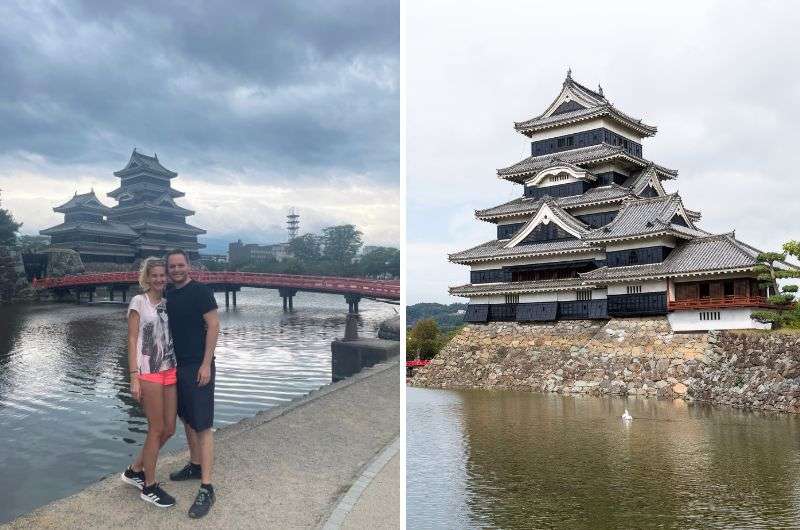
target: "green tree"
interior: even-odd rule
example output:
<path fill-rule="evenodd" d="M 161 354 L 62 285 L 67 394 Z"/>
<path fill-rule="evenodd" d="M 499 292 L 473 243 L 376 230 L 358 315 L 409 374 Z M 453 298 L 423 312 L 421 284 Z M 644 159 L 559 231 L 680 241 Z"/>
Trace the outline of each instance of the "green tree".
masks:
<path fill-rule="evenodd" d="M 293 256 L 302 263 L 312 263 L 318 261 L 321 257 L 321 242 L 319 237 L 313 234 L 304 234 L 304 235 L 296 237 L 289 242 L 289 248 Z"/>
<path fill-rule="evenodd" d="M 763 286 L 768 288 L 770 293 L 780 296 L 777 283 L 777 280 L 783 278 L 793 278 L 800 277 L 800 271 L 794 270 L 788 270 L 780 266 L 786 259 L 786 253 L 770 252 L 758 254 L 755 269 L 759 283 Z"/>
<path fill-rule="evenodd" d="M 16 223 L 12 215 L 7 209 L 0 208 L 0 245 L 5 246 L 11 245 L 15 243 L 18 229 L 22 226 L 22 223 Z M 3 204 L 0 198 L 0 206 Z"/>
<path fill-rule="evenodd" d="M 360 273 L 369 276 L 376 276 L 385 274 L 389 274 L 393 277 L 399 277 L 400 273 L 400 250 L 388 247 L 379 247 L 362 256 L 359 263 Z"/>
<path fill-rule="evenodd" d="M 46 236 L 41 236 L 19 235 L 16 243 L 19 250 L 24 253 L 36 253 L 46 250 L 50 243 L 50 238 Z"/>
<path fill-rule="evenodd" d="M 768 288 L 768 292 L 772 293 L 769 297 L 769 301 L 773 308 L 769 310 L 756 311 L 751 315 L 755 320 L 767 323 L 772 323 L 774 328 L 783 327 L 796 327 L 800 322 L 800 312 L 795 302 L 795 296 L 798 290 L 798 285 L 785 285 L 779 292 L 777 280 L 784 278 L 795 278 L 800 277 L 800 270 L 787 268 L 780 265 L 785 261 L 787 253 L 797 257 L 800 252 L 800 245 L 794 241 L 790 241 L 783 245 L 785 253 L 771 252 L 761 253 L 757 258 L 757 264 L 755 268 L 760 284 Z"/>
<path fill-rule="evenodd" d="M 323 249 L 323 256 L 326 260 L 330 261 L 334 268 L 334 272 L 338 274 L 346 274 L 352 269 L 352 265 L 362 245 L 361 233 L 354 225 L 349 224 L 323 228 L 321 237 Z"/>
<path fill-rule="evenodd" d="M 430 319 L 424 319 L 417 322 L 407 335 L 407 358 L 412 359 L 418 358 L 423 359 L 429 359 L 435 356 L 439 351 L 444 343 L 443 339 L 440 335 L 438 326 L 434 320 Z"/>

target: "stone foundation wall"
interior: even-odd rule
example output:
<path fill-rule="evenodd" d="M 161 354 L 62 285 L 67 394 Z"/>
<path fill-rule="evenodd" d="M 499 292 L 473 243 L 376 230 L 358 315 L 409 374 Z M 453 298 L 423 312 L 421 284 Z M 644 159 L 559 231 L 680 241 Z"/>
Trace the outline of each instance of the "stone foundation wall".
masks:
<path fill-rule="evenodd" d="M 753 331 L 717 331 L 690 333 L 673 333 L 666 318 L 647 318 L 613 319 L 607 322 L 587 321 L 564 321 L 547 324 L 496 323 L 466 326 L 428 366 L 418 370 L 411 381 L 415 387 L 513 389 L 545 392 L 632 395 L 707 402 L 745 408 L 800 412 L 800 334 Z"/>

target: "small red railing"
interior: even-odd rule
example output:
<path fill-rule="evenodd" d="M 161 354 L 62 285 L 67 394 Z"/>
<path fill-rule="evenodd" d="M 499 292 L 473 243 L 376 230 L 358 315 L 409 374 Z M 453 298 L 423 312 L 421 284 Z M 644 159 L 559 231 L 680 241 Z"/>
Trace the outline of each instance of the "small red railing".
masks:
<path fill-rule="evenodd" d="M 201 282 L 211 284 L 225 284 L 233 286 L 246 286 L 272 288 L 295 288 L 299 290 L 348 294 L 356 294 L 396 300 L 400 298 L 400 282 L 395 280 L 376 280 L 352 278 L 261 273 L 191 271 L 191 277 Z M 33 288 L 64 288 L 118 284 L 133 284 L 138 282 L 138 272 L 126 272 L 94 273 L 67 276 L 55 278 L 51 277 L 33 280 Z"/>
<path fill-rule="evenodd" d="M 717 297 L 713 298 L 709 297 L 669 301 L 668 306 L 668 310 L 695 309 L 703 309 L 735 307 L 770 307 L 768 300 L 762 296 L 725 296 L 723 297 Z"/>
<path fill-rule="evenodd" d="M 412 360 L 406 362 L 406 367 L 420 367 L 428 365 L 431 361 L 429 360 Z"/>

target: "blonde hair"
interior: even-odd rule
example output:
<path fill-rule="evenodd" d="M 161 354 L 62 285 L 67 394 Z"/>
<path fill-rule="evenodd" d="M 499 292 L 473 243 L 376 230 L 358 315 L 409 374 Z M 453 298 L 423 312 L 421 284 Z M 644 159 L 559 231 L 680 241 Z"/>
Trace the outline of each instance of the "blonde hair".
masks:
<path fill-rule="evenodd" d="M 149 281 L 149 275 L 152 269 L 156 267 L 164 267 L 166 271 L 166 264 L 164 260 L 156 257 L 149 257 L 142 261 L 139 274 L 138 282 L 142 290 L 146 292 L 150 288 Z"/>

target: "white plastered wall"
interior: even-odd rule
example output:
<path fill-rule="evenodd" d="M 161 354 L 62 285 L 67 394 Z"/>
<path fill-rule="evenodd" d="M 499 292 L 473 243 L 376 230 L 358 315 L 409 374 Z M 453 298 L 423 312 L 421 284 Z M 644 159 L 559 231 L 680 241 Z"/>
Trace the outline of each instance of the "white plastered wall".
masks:
<path fill-rule="evenodd" d="M 674 248 L 676 246 L 676 242 L 675 238 L 667 236 L 668 237 L 644 238 L 634 239 L 626 241 L 611 243 L 607 244 L 606 248 L 606 252 L 610 252 L 635 249 L 636 248 L 663 246 Z"/>
<path fill-rule="evenodd" d="M 627 286 L 642 286 L 642 293 L 663 292 L 667 291 L 667 283 L 665 279 L 660 281 L 653 281 L 637 282 L 633 281 L 628 283 L 618 284 L 610 284 L 608 287 L 608 295 L 622 295 L 627 294 Z"/>
<path fill-rule="evenodd" d="M 750 317 L 754 309 L 744 308 L 731 308 L 727 309 L 689 310 L 674 311 L 668 314 L 668 319 L 673 331 L 689 331 L 735 329 L 770 329 L 771 325 L 755 321 Z M 710 313 L 713 312 L 719 313 L 719 320 L 701 320 L 700 312 Z"/>
<path fill-rule="evenodd" d="M 567 135 L 599 128 L 605 128 L 623 136 L 628 139 L 640 144 L 642 143 L 642 136 L 621 126 L 605 117 L 601 117 L 595 119 L 561 127 L 548 129 L 534 133 L 530 137 L 531 141 L 536 141 L 549 139 L 555 137 Z"/>

